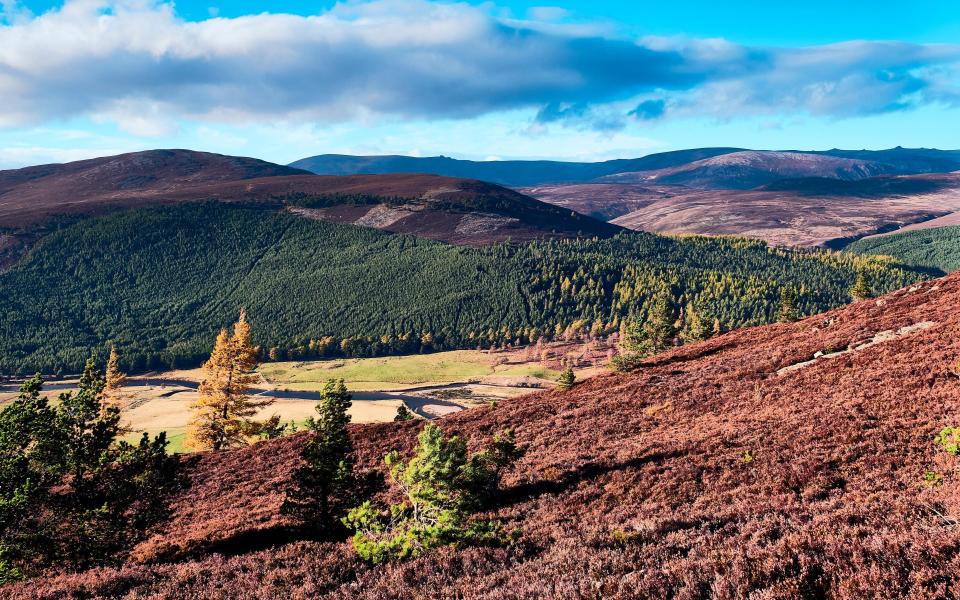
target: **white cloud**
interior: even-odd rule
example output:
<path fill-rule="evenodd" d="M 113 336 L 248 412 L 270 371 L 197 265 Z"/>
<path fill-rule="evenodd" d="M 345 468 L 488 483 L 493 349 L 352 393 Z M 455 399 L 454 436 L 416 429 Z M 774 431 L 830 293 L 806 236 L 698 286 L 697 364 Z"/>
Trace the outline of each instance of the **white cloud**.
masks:
<path fill-rule="evenodd" d="M 339 123 L 346 121 L 465 118 L 520 108 L 538 109 L 553 122 L 611 130 L 622 126 L 641 103 L 665 107 L 658 119 L 681 115 L 733 116 L 796 113 L 844 117 L 906 109 L 926 103 L 958 103 L 959 46 L 858 42 L 797 49 L 749 48 L 719 39 L 652 38 L 630 41 L 591 25 L 558 23 L 565 15 L 554 9 L 531 10 L 525 22 L 498 17 L 493 7 L 409 0 L 347 1 L 316 17 L 270 14 L 187 22 L 178 18 L 172 4 L 143 0 L 68 0 L 62 8 L 35 17 L 21 12 L 16 3 L 4 2 L 0 30 L 0 95 L 4 100 L 0 128 L 86 116 L 117 123 L 124 131 L 143 136 L 168 135 L 181 120 L 240 124 L 267 121 Z"/>

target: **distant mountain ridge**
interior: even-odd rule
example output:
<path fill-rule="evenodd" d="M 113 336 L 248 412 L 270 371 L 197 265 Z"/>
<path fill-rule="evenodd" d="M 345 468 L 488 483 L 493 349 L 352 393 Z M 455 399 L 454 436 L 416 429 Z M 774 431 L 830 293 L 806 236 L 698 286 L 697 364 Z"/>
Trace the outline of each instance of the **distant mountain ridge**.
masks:
<path fill-rule="evenodd" d="M 947 172 L 960 170 L 960 150 L 912 149 L 898 147 L 885 150 L 850 150 L 834 149 L 822 151 L 786 150 L 782 151 L 754 150 L 732 147 L 690 149 L 657 153 L 638 158 L 591 162 L 538 161 L 511 160 L 499 161 L 476 161 L 455 159 L 444 156 L 416 157 L 395 155 L 363 156 L 328 154 L 309 157 L 293 162 L 289 166 L 319 174 L 339 175 L 399 173 L 429 173 L 447 176 L 472 178 L 518 187 L 558 183 L 585 183 L 624 173 L 640 173 L 679 168 L 701 161 L 709 161 L 734 154 L 749 153 L 756 169 L 749 172 L 747 177 L 738 178 L 735 170 L 724 173 L 715 181 L 705 176 L 697 179 L 697 184 L 705 189 L 750 189 L 749 184 L 763 185 L 783 178 L 813 176 L 854 179 L 886 174 L 913 174 Z M 852 161 L 848 163 L 812 159 L 808 166 L 820 165 L 819 169 L 797 169 L 798 155 L 816 157 L 830 157 Z M 675 185 L 685 185 L 691 178 L 675 177 Z M 725 164 L 723 160 L 717 160 L 713 166 Z"/>
<path fill-rule="evenodd" d="M 402 173 L 428 173 L 447 176 L 471 178 L 512 186 L 526 186 L 549 182 L 575 182 L 588 181 L 615 173 L 666 168 L 741 150 L 737 148 L 702 148 L 659 153 L 635 159 L 618 159 L 601 162 L 533 161 L 516 160 L 494 161 L 478 161 L 455 159 L 446 156 L 426 157 L 415 157 L 398 155 L 364 156 L 329 154 L 315 156 L 292 162 L 289 166 L 318 174 L 335 175 Z"/>

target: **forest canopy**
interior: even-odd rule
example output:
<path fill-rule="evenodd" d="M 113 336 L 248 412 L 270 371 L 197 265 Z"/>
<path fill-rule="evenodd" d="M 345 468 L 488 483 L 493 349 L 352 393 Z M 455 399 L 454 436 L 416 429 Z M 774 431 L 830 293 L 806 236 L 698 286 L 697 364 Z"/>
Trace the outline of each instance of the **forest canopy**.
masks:
<path fill-rule="evenodd" d="M 268 208 L 237 204 L 199 203 L 133 210 L 69 223 L 40 240 L 24 260 L 0 276 L 0 374 L 77 373 L 91 354 L 105 356 L 114 343 L 128 371 L 200 365 L 218 332 L 244 307 L 254 327 L 253 338 L 267 359 L 378 355 L 519 343 L 587 331 L 601 335 L 617 331 L 626 319 L 644 319 L 652 297 L 665 289 L 679 306 L 693 306 L 702 319 L 717 320 L 726 329 L 774 321 L 782 289 L 792 289 L 799 313 L 810 314 L 845 304 L 858 272 L 866 272 L 876 293 L 898 288 L 925 275 L 880 259 L 850 254 L 777 249 L 759 241 L 736 238 L 672 237 L 633 232 L 606 239 L 548 240 L 471 249 L 367 228 L 316 221 Z"/>

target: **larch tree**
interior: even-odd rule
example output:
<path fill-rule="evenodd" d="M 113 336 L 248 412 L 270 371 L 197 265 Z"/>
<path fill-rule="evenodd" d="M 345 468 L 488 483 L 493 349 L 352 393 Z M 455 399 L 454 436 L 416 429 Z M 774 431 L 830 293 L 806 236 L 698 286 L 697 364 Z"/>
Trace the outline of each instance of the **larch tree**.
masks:
<path fill-rule="evenodd" d="M 122 388 L 126 381 L 127 377 L 126 373 L 122 372 L 119 365 L 119 356 L 114 345 L 112 345 L 105 371 L 104 400 L 104 405 L 110 405 L 119 406 L 123 399 Z"/>
<path fill-rule="evenodd" d="M 204 379 L 199 387 L 199 399 L 193 404 L 194 413 L 188 428 L 189 441 L 194 448 L 215 450 L 246 445 L 249 439 L 259 433 L 258 424 L 251 419 L 260 409 L 273 403 L 273 399 L 253 400 L 249 394 L 250 387 L 256 382 L 257 353 L 250 340 L 250 327 L 246 319 L 245 311 L 241 311 L 231 336 L 226 329 L 220 331 L 210 357 L 204 365 Z"/>

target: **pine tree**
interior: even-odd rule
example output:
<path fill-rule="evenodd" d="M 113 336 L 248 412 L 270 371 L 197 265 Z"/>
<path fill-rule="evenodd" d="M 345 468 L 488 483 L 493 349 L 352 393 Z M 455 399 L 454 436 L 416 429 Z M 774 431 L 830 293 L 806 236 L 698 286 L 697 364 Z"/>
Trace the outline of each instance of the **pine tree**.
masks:
<path fill-rule="evenodd" d="M 854 301 L 861 301 L 873 298 L 874 294 L 869 282 L 864 271 L 860 270 L 857 274 L 855 282 L 850 292 L 851 296 Z"/>
<path fill-rule="evenodd" d="M 345 521 L 356 531 L 352 542 L 360 557 L 375 563 L 413 557 L 439 545 L 492 541 L 495 537 L 496 526 L 493 522 L 469 521 L 472 514 L 485 508 L 497 495 L 503 473 L 524 454 L 524 449 L 517 446 L 512 432 L 508 430 L 496 435 L 492 445 L 468 457 L 466 442 L 457 435 L 447 439 L 438 426 L 429 422 L 419 436 L 416 454 L 405 462 L 397 451 L 390 452 L 385 458 L 392 481 L 404 496 L 402 504 L 392 504 L 387 512 L 368 501 L 350 511 Z M 383 519 L 385 513 L 390 514 L 389 519 Z"/>
<path fill-rule="evenodd" d="M 252 400 L 247 392 L 256 381 L 257 352 L 250 342 L 250 327 L 242 310 L 231 337 L 225 328 L 219 334 L 210 357 L 203 367 L 204 379 L 199 388 L 199 398 L 193 406 L 194 414 L 188 428 L 189 441 L 194 448 L 215 450 L 246 445 L 249 438 L 258 434 L 258 426 L 251 419 L 260 409 L 273 403 L 272 399 Z"/>
<path fill-rule="evenodd" d="M 558 379 L 557 389 L 564 391 L 572 389 L 575 383 L 576 377 L 573 371 L 570 367 L 567 367 L 561 374 Z"/>
<path fill-rule="evenodd" d="M 672 346 L 677 333 L 674 300 L 668 289 L 664 289 L 655 297 L 646 322 L 644 326 L 644 330 L 653 352 L 657 353 Z"/>
<path fill-rule="evenodd" d="M 55 410 L 40 393 L 44 381 L 38 374 L 21 385 L 19 396 L 0 411 L 0 483 L 0 585 L 29 576 L 28 565 L 44 562 L 48 534 L 44 526 L 44 508 L 49 502 L 51 488 L 60 481 L 63 462 L 63 447 L 55 425 Z"/>
<path fill-rule="evenodd" d="M 782 323 L 796 321 L 798 317 L 798 311 L 796 305 L 794 292 L 790 288 L 784 287 L 781 291 L 777 320 Z"/>
<path fill-rule="evenodd" d="M 91 358 L 87 362 L 76 392 L 63 392 L 55 409 L 40 394 L 43 381 L 38 375 L 22 386 L 20 396 L 0 412 L 0 513 L 0 580 L 9 580 L 55 564 L 77 569 L 107 562 L 116 562 L 145 532 L 168 512 L 169 493 L 178 485 L 177 462 L 166 455 L 167 442 L 164 433 L 151 440 L 145 433 L 137 446 L 119 439 L 119 408 L 104 404 L 105 380 Z"/>
<path fill-rule="evenodd" d="M 341 517 L 359 492 L 358 487 L 362 487 L 353 474 L 353 447 L 347 428 L 351 418 L 348 411 L 353 401 L 342 380 L 331 380 L 326 384 L 316 408 L 319 417 L 308 422 L 312 435 L 300 454 L 304 464 L 294 473 L 294 485 L 288 492 L 283 511 L 296 515 L 309 525 L 325 533 L 329 533 L 339 528 Z"/>
<path fill-rule="evenodd" d="M 688 303 L 684 312 L 683 327 L 681 334 L 684 343 L 695 343 L 707 339 L 710 335 L 710 330 L 705 321 L 701 319 L 699 315 L 695 310 L 692 303 Z"/>
<path fill-rule="evenodd" d="M 107 461 L 108 451 L 119 433 L 120 409 L 114 406 L 104 406 L 102 402 L 106 382 L 91 357 L 87 362 L 79 383 L 77 393 L 66 392 L 59 395 L 60 404 L 57 412 L 59 429 L 64 433 L 64 447 L 67 472 L 72 474 L 71 487 L 77 496 L 83 497 L 86 491 L 88 473 L 95 472 Z"/>
<path fill-rule="evenodd" d="M 106 404 L 118 406 L 122 403 L 123 397 L 122 388 L 126 381 L 127 375 L 120 370 L 119 361 L 119 357 L 115 345 L 112 345 L 105 372 L 104 397 Z"/>

